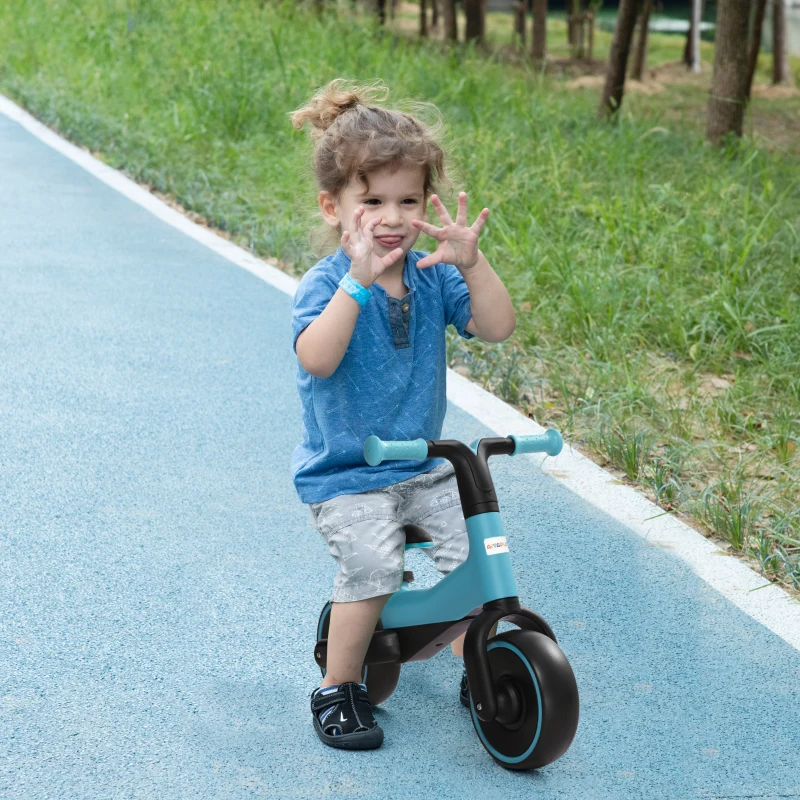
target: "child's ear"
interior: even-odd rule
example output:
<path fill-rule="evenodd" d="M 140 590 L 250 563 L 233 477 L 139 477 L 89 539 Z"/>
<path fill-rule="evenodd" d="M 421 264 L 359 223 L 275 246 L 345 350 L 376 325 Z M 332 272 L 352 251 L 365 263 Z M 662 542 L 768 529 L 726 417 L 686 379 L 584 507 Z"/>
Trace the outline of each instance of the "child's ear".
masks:
<path fill-rule="evenodd" d="M 327 191 L 320 191 L 318 198 L 318 203 L 324 220 L 328 224 L 334 227 L 338 227 L 340 223 L 338 211 L 335 199 L 331 193 Z"/>

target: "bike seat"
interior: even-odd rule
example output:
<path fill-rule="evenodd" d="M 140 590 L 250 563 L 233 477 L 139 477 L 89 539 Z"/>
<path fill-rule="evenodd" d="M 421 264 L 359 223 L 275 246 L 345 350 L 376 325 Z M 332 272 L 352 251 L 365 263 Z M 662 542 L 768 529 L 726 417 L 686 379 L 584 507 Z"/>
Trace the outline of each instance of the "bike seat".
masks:
<path fill-rule="evenodd" d="M 403 528 L 405 535 L 405 548 L 422 548 L 431 547 L 435 544 L 426 530 L 420 526 L 412 524 L 405 524 Z"/>

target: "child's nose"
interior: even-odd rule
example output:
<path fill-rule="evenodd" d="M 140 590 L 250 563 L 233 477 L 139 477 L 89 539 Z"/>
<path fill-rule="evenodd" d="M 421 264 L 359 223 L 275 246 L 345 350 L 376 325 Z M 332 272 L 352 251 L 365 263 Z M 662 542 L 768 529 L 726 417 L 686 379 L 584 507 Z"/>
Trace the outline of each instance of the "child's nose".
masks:
<path fill-rule="evenodd" d="M 391 227 L 395 227 L 402 223 L 401 216 L 398 208 L 389 207 L 384 210 L 382 221 L 384 225 Z"/>

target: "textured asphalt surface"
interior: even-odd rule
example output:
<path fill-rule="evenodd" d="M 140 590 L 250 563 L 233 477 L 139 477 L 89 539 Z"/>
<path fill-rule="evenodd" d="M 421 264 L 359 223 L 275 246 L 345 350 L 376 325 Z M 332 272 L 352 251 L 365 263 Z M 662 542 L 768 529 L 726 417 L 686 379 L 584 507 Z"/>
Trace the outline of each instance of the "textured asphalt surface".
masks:
<path fill-rule="evenodd" d="M 311 656 L 317 615 L 331 588 L 332 563 L 291 483 L 288 460 L 301 432 L 290 327 L 290 298 L 172 229 L 0 115 L 0 797 L 21 800 L 149 798 L 164 800 L 267 798 L 745 798 L 800 797 L 800 654 L 711 589 L 669 552 L 650 545 L 543 475 L 528 459 L 493 458 L 491 464 L 523 602 L 544 614 L 573 666 L 583 702 L 576 740 L 563 758 L 538 772 L 516 773 L 500 769 L 482 748 L 458 699 L 460 664 L 450 653 L 404 667 L 399 688 L 378 715 L 387 737 L 381 750 L 349 754 L 325 748 L 313 733 L 307 699 L 319 676 Z M 451 404 L 442 436 L 467 441 L 492 432 Z M 413 553 L 410 564 L 423 584 L 435 578 L 423 555 Z"/>

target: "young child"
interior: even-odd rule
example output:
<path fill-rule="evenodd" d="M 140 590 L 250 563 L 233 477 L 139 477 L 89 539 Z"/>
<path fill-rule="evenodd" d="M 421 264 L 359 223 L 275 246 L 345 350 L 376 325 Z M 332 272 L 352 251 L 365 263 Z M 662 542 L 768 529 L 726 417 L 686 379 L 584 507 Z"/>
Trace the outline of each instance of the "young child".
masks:
<path fill-rule="evenodd" d="M 478 247 L 478 237 L 490 211 L 484 208 L 472 226 L 467 225 L 466 193 L 460 192 L 455 222 L 433 190 L 445 178 L 444 155 L 430 128 L 410 115 L 374 104 L 385 97 L 385 87 L 354 87 L 335 79 L 291 116 L 297 130 L 310 121 L 315 145 L 313 164 L 319 187 L 318 204 L 325 222 L 341 236 L 341 248 L 315 265 L 303 276 L 293 300 L 293 341 L 298 361 L 297 384 L 302 404 L 304 436 L 292 455 L 293 479 L 301 501 L 310 505 L 311 517 L 337 563 L 329 630 L 326 675 L 311 697 L 313 725 L 321 741 L 334 747 L 364 749 L 379 747 L 384 735 L 374 718 L 365 685 L 360 683 L 364 654 L 386 601 L 402 584 L 405 523 L 420 524 L 436 543 L 428 550 L 438 571 L 447 575 L 467 558 L 468 540 L 452 465 L 444 459 L 389 461 L 370 468 L 363 456 L 364 439 L 373 434 L 384 440 L 439 439 L 446 410 L 445 326 L 452 324 L 462 337 L 501 342 L 510 336 L 517 322 L 508 293 Z M 411 250 L 422 230 L 439 242 L 433 254 Z M 426 208 L 430 199 L 443 227 L 427 223 Z M 463 655 L 463 636 L 453 642 L 453 653 Z M 468 689 L 465 672 L 462 681 L 462 702 Z"/>

